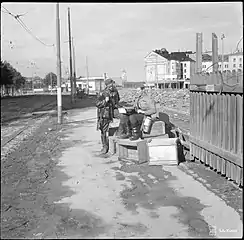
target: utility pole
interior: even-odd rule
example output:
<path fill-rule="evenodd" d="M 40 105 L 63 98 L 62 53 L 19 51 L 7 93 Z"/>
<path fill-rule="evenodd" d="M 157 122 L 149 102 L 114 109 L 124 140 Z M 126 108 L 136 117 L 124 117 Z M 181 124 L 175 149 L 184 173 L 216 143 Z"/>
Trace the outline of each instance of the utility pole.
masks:
<path fill-rule="evenodd" d="M 222 69 L 222 73 L 223 73 L 224 65 L 223 67 L 224 63 L 224 40 L 225 36 L 223 33 L 221 37 L 222 43 L 222 66 L 221 64 Z"/>
<path fill-rule="evenodd" d="M 86 55 L 86 66 L 87 80 L 87 95 L 89 95 L 89 77 L 88 64 L 88 58 Z"/>
<path fill-rule="evenodd" d="M 52 84 L 52 73 L 50 74 L 51 82 L 51 93 L 52 91 L 52 87 L 53 89 Z"/>
<path fill-rule="evenodd" d="M 56 6 L 56 32 L 57 50 L 57 110 L 58 120 L 58 124 L 61 124 L 62 122 L 62 103 L 61 86 L 61 70 L 60 45 L 60 28 L 59 11 L 59 3 L 57 3 Z"/>
<path fill-rule="evenodd" d="M 72 48 L 73 52 L 73 70 L 74 68 L 73 72 L 74 86 L 75 94 L 76 92 L 76 74 L 75 59 L 75 50 L 73 38 L 72 36 L 72 44 L 73 50 Z"/>
<path fill-rule="evenodd" d="M 70 75 L 71 91 L 71 100 L 72 104 L 74 101 L 74 91 L 73 76 L 72 60 L 72 49 L 71 42 L 72 44 L 71 39 L 71 33 L 70 18 L 70 8 L 68 8 L 68 23 L 69 39 L 69 45 L 70 61 Z"/>

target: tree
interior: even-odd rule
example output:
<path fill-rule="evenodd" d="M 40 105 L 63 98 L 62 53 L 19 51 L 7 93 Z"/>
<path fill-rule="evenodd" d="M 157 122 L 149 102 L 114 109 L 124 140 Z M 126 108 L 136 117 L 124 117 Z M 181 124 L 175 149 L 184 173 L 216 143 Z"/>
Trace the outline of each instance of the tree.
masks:
<path fill-rule="evenodd" d="M 21 73 L 16 70 L 11 64 L 6 61 L 2 62 L 1 60 L 1 85 L 12 85 L 16 88 L 14 89 L 20 89 L 25 83 L 25 79 L 21 74 Z"/>
<path fill-rule="evenodd" d="M 50 85 L 53 87 L 57 85 L 57 75 L 54 73 L 51 72 L 47 74 L 43 80 L 45 86 L 48 87 Z"/>
<path fill-rule="evenodd" d="M 3 85 L 7 86 L 5 85 L 11 85 L 13 82 L 12 77 L 12 73 L 10 69 L 8 67 L 6 63 L 1 61 L 1 81 L 0 79 L 1 86 Z"/>

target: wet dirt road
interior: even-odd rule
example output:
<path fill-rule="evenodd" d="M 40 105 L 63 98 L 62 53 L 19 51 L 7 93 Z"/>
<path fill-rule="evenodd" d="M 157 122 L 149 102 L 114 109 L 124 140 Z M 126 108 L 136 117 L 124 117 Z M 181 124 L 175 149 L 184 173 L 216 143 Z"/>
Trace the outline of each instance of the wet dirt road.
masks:
<path fill-rule="evenodd" d="M 57 130 L 61 147 L 56 146 L 56 157 L 43 163 L 43 159 L 47 159 L 47 152 L 51 150 L 41 149 L 42 145 L 35 149 L 42 156 L 42 160 L 35 157 L 27 163 L 26 176 L 31 177 L 34 185 L 28 188 L 30 193 L 26 190 L 27 182 L 22 182 L 18 191 L 22 191 L 23 202 L 15 199 L 16 212 L 22 216 L 22 222 L 18 223 L 23 234 L 23 238 L 77 238 L 202 238 L 225 238 L 242 237 L 242 222 L 239 214 L 216 195 L 199 182 L 176 166 L 166 167 L 159 166 L 137 165 L 119 162 L 116 156 L 104 159 L 97 156 L 100 149 L 100 135 L 96 128 L 96 119 L 82 122 L 78 120 L 95 118 L 96 114 L 96 108 L 74 109 L 68 113 L 68 123 Z M 47 149 L 53 144 L 55 133 L 50 134 Z M 14 235 L 6 230 L 4 237 L 8 236 L 19 237 L 17 233 Z M 33 180 L 40 171 L 42 179 L 36 182 Z M 9 219 L 13 218 L 14 210 L 7 210 Z M 5 193 L 11 189 L 6 185 Z M 33 187 L 38 195 L 33 194 Z M 37 163 L 41 170 L 36 169 Z"/>
<path fill-rule="evenodd" d="M 72 210 L 87 211 L 87 216 L 91 218 L 94 223 L 91 233 L 91 237 L 102 238 L 119 238 L 138 237 L 142 238 L 193 237 L 242 237 L 242 222 L 239 215 L 222 200 L 176 166 L 166 167 L 128 164 L 119 162 L 116 156 L 105 159 L 96 156 L 101 147 L 99 141 L 99 132 L 95 129 L 96 124 L 96 120 L 91 120 L 78 125 L 73 129 L 68 131 L 66 137 L 63 141 L 69 141 L 78 142 L 75 146 L 65 151 L 60 159 L 59 166 L 63 166 L 63 171 L 71 178 L 62 184 L 74 190 L 74 195 L 61 199 L 58 203 L 68 204 Z M 69 121 L 74 121 L 95 116 L 95 109 L 92 108 L 82 113 L 73 112 L 69 117 Z M 79 233 L 75 233 L 72 237 L 79 237 Z"/>

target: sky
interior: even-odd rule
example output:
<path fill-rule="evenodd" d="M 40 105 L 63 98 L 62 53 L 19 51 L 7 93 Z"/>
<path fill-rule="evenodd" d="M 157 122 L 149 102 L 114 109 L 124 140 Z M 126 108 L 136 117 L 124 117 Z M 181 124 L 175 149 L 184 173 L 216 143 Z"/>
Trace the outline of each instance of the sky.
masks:
<path fill-rule="evenodd" d="M 220 37 L 224 33 L 224 52 L 228 53 L 235 50 L 237 44 L 243 35 L 242 2 L 190 3 L 60 3 L 61 58 L 62 64 L 62 77 L 67 77 L 67 71 L 69 67 L 69 45 L 66 41 L 68 40 L 68 7 L 70 7 L 71 21 L 71 33 L 74 38 L 76 74 L 78 76 L 86 76 L 86 55 L 87 59 L 89 76 L 101 76 L 106 72 L 109 77 L 120 77 L 124 68 L 126 70 L 128 81 L 145 81 L 144 57 L 154 49 L 166 48 L 169 52 L 174 51 L 196 50 L 196 32 L 203 32 L 203 50 L 211 50 L 211 36 L 214 31 L 219 38 L 219 48 L 222 49 Z M 35 74 L 43 78 L 49 72 L 57 72 L 56 63 L 56 3 L 3 3 L 0 4 L 16 15 L 26 13 L 21 19 L 34 35 L 47 44 L 55 45 L 50 47 L 42 44 L 30 35 L 11 15 L 4 13 L 5 9 L 1 8 L 1 59 L 9 61 L 24 76 L 29 77 Z"/>

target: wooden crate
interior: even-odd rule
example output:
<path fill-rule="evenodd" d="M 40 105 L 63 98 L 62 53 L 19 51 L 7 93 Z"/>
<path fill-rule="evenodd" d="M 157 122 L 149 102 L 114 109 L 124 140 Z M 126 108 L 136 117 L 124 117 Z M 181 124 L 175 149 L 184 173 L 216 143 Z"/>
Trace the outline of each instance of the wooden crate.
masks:
<path fill-rule="evenodd" d="M 180 140 L 177 138 L 162 138 L 160 139 L 152 139 L 152 141 L 148 143 L 149 164 L 150 165 L 178 165 L 179 163 L 179 150 Z"/>
<path fill-rule="evenodd" d="M 147 140 L 142 140 L 140 139 L 135 141 L 131 141 L 128 139 L 119 139 L 117 140 L 118 148 L 118 155 L 119 160 L 126 161 L 131 161 L 139 164 L 143 163 L 148 162 L 148 151 Z"/>

